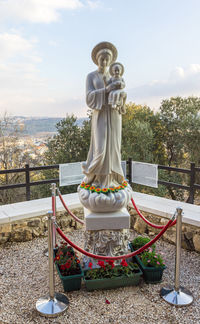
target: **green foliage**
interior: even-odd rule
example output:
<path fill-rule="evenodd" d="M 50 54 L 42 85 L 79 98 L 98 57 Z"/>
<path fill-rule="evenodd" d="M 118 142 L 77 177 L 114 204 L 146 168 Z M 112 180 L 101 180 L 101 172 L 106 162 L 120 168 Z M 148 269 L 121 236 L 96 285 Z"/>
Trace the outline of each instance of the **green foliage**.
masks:
<path fill-rule="evenodd" d="M 84 124 L 83 129 L 78 126 L 76 122 L 77 122 L 77 118 L 73 115 L 67 117 L 56 124 L 57 134 L 53 138 L 49 140 L 47 144 L 48 150 L 45 155 L 46 162 L 50 164 L 58 164 L 62 163 L 82 161 L 86 159 L 89 146 L 90 132 L 90 125 L 88 121 L 85 121 Z"/>
<path fill-rule="evenodd" d="M 83 126 L 79 127 L 77 124 L 77 118 L 73 115 L 66 117 L 56 124 L 57 134 L 53 138 L 49 139 L 47 144 L 48 150 L 45 154 L 44 159 L 46 165 L 60 164 L 64 163 L 79 162 L 86 160 L 89 148 L 90 138 L 90 131 L 91 125 L 90 119 L 83 122 Z M 43 177 L 47 179 L 52 179 L 58 178 L 58 170 L 47 170 L 43 172 Z M 77 184 L 66 188 L 61 188 L 61 193 L 66 193 L 75 192 L 77 189 Z M 40 192 L 44 197 L 49 195 L 49 190 L 47 187 L 43 187 L 43 188 Z"/>
<path fill-rule="evenodd" d="M 149 242 L 150 242 L 150 238 L 142 236 L 137 236 L 131 243 L 134 250 L 137 250 L 142 247 Z M 155 250 L 155 244 L 153 244 L 152 247 L 153 250 Z"/>
<path fill-rule="evenodd" d="M 155 114 L 149 107 L 131 103 L 126 105 L 127 113 L 123 116 L 122 129 L 122 158 L 127 160 L 130 156 L 134 161 L 139 161 L 153 163 L 158 163 L 162 164 L 164 161 L 164 146 L 162 141 L 161 130 L 162 130 L 161 125 L 159 118 L 159 114 Z"/>
<path fill-rule="evenodd" d="M 136 161 L 143 161 L 152 162 L 153 157 L 152 153 L 152 149 L 153 133 L 149 121 L 149 116 L 151 113 L 149 108 L 135 105 L 131 104 L 127 106 L 127 113 L 123 116 L 122 129 L 122 159 L 126 160 L 130 157 Z"/>
<path fill-rule="evenodd" d="M 161 124 L 163 128 L 163 142 L 164 142 L 167 154 L 166 155 L 167 165 L 173 165 L 178 166 L 184 163 L 187 165 L 189 161 L 192 162 L 200 163 L 200 153 L 198 149 L 198 143 L 200 143 L 200 98 L 194 97 L 183 98 L 179 97 L 171 98 L 168 100 L 163 100 L 160 109 L 160 118 Z"/>

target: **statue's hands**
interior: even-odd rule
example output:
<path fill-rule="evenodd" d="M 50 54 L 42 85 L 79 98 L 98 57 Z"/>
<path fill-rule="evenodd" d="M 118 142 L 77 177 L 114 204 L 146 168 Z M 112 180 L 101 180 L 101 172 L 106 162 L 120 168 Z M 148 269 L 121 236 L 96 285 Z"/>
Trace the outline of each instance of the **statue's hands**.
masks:
<path fill-rule="evenodd" d="M 106 92 L 109 92 L 113 90 L 120 89 L 121 87 L 121 81 L 118 81 L 114 82 L 110 84 L 106 87 Z"/>
<path fill-rule="evenodd" d="M 116 81 L 115 84 L 116 85 L 116 89 L 120 89 L 122 85 L 122 82 L 120 81 Z"/>
<path fill-rule="evenodd" d="M 116 87 L 115 83 L 112 83 L 107 86 L 106 87 L 106 92 L 109 93 L 111 91 L 116 89 Z"/>
<path fill-rule="evenodd" d="M 116 81 L 115 84 L 117 87 L 121 86 L 121 81 Z"/>

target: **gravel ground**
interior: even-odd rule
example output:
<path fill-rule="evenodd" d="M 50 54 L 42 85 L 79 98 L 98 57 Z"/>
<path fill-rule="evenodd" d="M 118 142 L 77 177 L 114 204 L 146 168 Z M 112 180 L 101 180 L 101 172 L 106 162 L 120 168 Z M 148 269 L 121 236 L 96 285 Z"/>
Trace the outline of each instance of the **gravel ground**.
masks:
<path fill-rule="evenodd" d="M 174 283 L 174 263 L 175 247 L 162 241 L 157 243 L 158 250 L 163 253 L 166 263 L 167 269 L 164 271 L 162 283 L 154 285 L 147 284 L 142 281 L 138 287 L 129 287 L 112 290 L 107 290 L 87 292 L 84 287 L 79 291 L 67 293 L 70 302 L 70 306 L 66 312 L 57 318 L 49 319 L 40 316 L 35 309 L 35 304 L 38 299 L 48 293 L 48 258 L 43 255 L 43 251 L 47 246 L 47 237 L 36 239 L 28 242 L 8 244 L 0 247 L 1 254 L 0 269 L 0 324 L 20 324 L 39 323 L 44 324 L 48 323 L 91 324 L 103 324 L 110 323 L 115 324 L 128 323 L 147 323 L 151 324 L 158 323 L 174 324 L 179 323 L 183 324 L 196 323 L 200 323 L 200 295 L 199 291 L 200 281 L 200 255 L 194 252 L 189 252 L 182 249 L 181 282 L 182 286 L 186 287 L 193 293 L 194 301 L 192 305 L 184 307 L 177 308 L 168 304 L 160 297 L 159 292 L 163 286 Z M 79 245 L 83 246 L 83 231 L 79 230 L 67 234 L 67 236 Z M 63 288 L 56 272 L 56 285 L 55 290 L 58 292 L 63 292 Z M 106 298 L 110 301 L 110 305 L 105 302 Z"/>

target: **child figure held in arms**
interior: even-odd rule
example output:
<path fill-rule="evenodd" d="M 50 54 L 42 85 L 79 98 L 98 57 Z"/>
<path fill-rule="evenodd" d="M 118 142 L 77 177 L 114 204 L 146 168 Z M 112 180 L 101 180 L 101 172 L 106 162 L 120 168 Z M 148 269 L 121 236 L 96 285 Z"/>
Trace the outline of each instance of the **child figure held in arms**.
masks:
<path fill-rule="evenodd" d="M 112 108 L 118 110 L 120 114 L 124 114 L 126 111 L 125 107 L 125 103 L 127 96 L 126 91 L 125 93 L 122 89 L 126 88 L 125 87 L 125 82 L 122 76 L 124 72 L 124 68 L 122 64 L 118 62 L 114 62 L 114 63 L 110 65 L 109 71 L 111 76 L 112 76 L 109 81 L 109 85 L 111 83 L 115 85 L 115 90 L 110 91 L 108 98 L 108 104 L 110 104 Z"/>

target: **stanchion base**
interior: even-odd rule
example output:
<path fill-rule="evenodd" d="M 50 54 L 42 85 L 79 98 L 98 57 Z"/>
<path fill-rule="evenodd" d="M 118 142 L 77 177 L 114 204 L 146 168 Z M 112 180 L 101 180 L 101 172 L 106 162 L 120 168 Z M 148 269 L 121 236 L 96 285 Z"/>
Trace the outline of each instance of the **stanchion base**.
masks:
<path fill-rule="evenodd" d="M 193 297 L 191 293 L 186 289 L 184 287 L 180 287 L 178 291 L 176 291 L 174 287 L 170 286 L 168 287 L 163 287 L 160 292 L 161 297 L 167 302 L 172 305 L 178 306 L 183 306 L 190 305 L 193 301 Z"/>
<path fill-rule="evenodd" d="M 67 297 L 63 294 L 59 293 L 55 293 L 55 295 L 54 299 L 50 299 L 50 297 L 49 296 L 41 297 L 36 303 L 36 309 L 40 314 L 41 315 L 47 317 L 54 317 L 58 316 L 64 312 L 68 307 L 69 305 L 69 301 Z"/>

